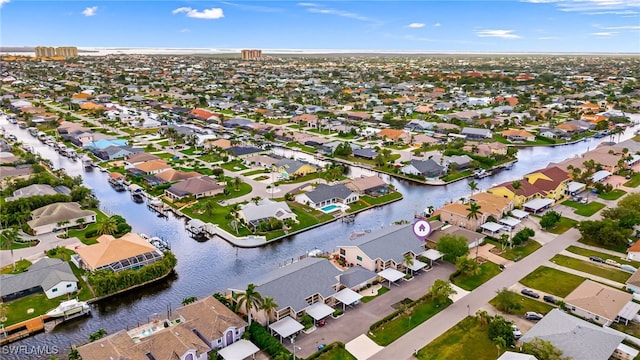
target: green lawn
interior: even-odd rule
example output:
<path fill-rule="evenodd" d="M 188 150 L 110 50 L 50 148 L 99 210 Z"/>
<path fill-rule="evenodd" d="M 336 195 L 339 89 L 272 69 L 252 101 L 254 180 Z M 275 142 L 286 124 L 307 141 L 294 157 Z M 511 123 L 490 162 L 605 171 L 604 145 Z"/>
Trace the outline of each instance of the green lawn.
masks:
<path fill-rule="evenodd" d="M 249 168 L 243 164 L 240 160 L 233 160 L 226 163 L 221 164 L 220 166 L 225 169 L 231 171 L 236 171 L 245 170 Z"/>
<path fill-rule="evenodd" d="M 599 194 L 598 197 L 605 200 L 616 200 L 626 194 L 626 191 L 619 189 L 615 189 L 611 191 L 612 192 Z"/>
<path fill-rule="evenodd" d="M 203 155 L 202 155 L 197 158 L 201 160 L 210 163 L 214 163 L 218 162 L 222 160 L 221 156 L 215 153 L 211 153 Z"/>
<path fill-rule="evenodd" d="M 596 251 L 572 245 L 567 248 L 566 250 L 573 253 L 584 256 L 588 257 L 592 256 L 596 256 L 600 257 L 605 260 L 610 259 L 614 260 L 621 264 L 627 264 L 635 267 L 640 269 L 640 261 L 630 261 L 625 259 L 618 256 L 611 255 L 607 253 Z"/>
<path fill-rule="evenodd" d="M 458 276 L 452 279 L 452 282 L 456 285 L 466 290 L 470 291 L 476 288 L 492 278 L 501 272 L 498 265 L 489 261 L 487 261 L 480 265 L 480 271 L 477 275 L 467 276 Z"/>
<path fill-rule="evenodd" d="M 0 250 L 7 250 L 12 249 L 14 250 L 34 246 L 38 244 L 38 240 L 33 240 L 35 241 L 27 242 L 11 242 L 10 247 L 4 245 L 6 245 L 4 242 L 0 248 Z"/>
<path fill-rule="evenodd" d="M 525 313 L 530 311 L 539 313 L 544 315 L 550 311 L 555 307 L 547 303 L 543 302 L 527 297 L 517 294 L 518 303 L 521 305 L 519 309 L 514 310 L 509 314 L 516 315 L 524 315 Z M 490 300 L 489 303 L 495 307 L 496 305 L 496 298 Z"/>
<path fill-rule="evenodd" d="M 312 147 L 308 146 L 295 142 L 290 142 L 286 144 L 287 147 L 296 148 L 306 152 L 312 154 L 316 152 L 316 149 Z"/>
<path fill-rule="evenodd" d="M 6 326 L 21 322 L 38 316 L 58 306 L 62 300 L 66 300 L 65 295 L 58 298 L 48 299 L 45 294 L 41 292 L 2 304 L 3 313 L 7 320 L 4 324 Z M 34 309 L 30 313 L 29 309 Z"/>
<path fill-rule="evenodd" d="M 96 222 L 87 225 L 83 228 L 78 229 L 76 228 L 68 228 L 68 237 L 77 237 L 83 244 L 87 245 L 96 244 L 98 235 L 88 238 L 84 235 L 89 231 L 93 230 L 97 230 L 99 224 L 102 220 L 108 218 L 103 212 L 98 209 L 89 209 L 96 212 Z"/>
<path fill-rule="evenodd" d="M 570 229 L 575 227 L 577 223 L 577 221 L 569 218 L 563 217 L 562 216 L 560 220 L 553 229 L 549 230 L 551 233 L 559 235 L 562 234 Z"/>
<path fill-rule="evenodd" d="M 281 125 L 284 124 L 288 123 L 291 119 L 283 118 L 279 118 L 281 119 L 268 119 L 267 122 L 271 124 Z"/>
<path fill-rule="evenodd" d="M 33 264 L 29 261 L 24 259 L 20 259 L 20 260 L 15 261 L 15 272 L 13 271 L 14 267 L 14 264 L 10 264 L 0 268 L 0 274 L 15 274 L 23 272 L 30 266 Z"/>
<path fill-rule="evenodd" d="M 390 290 L 390 289 L 384 286 L 383 286 L 378 290 L 377 295 L 373 296 L 364 296 L 361 300 L 361 302 L 366 303 L 382 295 Z"/>
<path fill-rule="evenodd" d="M 623 184 L 624 186 L 629 187 L 635 188 L 639 186 L 640 186 L 640 173 L 635 173 L 631 178 L 631 179 Z"/>
<path fill-rule="evenodd" d="M 623 284 L 627 281 L 631 274 L 623 271 L 614 269 L 603 265 L 599 265 L 594 263 L 558 254 L 553 257 L 551 261 L 559 265 L 563 266 L 587 273 L 605 278 Z"/>
<path fill-rule="evenodd" d="M 344 348 L 344 344 L 340 346 L 335 346 L 331 347 L 331 349 L 324 352 L 316 357 L 312 358 L 315 360 L 355 360 L 357 359 Z"/>
<path fill-rule="evenodd" d="M 606 244 L 600 243 L 596 241 L 587 241 L 583 238 L 581 238 L 577 241 L 584 244 L 601 248 L 618 252 L 622 253 L 626 253 L 627 249 L 627 248 L 628 247 L 623 244 Z"/>
<path fill-rule="evenodd" d="M 494 360 L 500 356 L 505 350 L 496 348 L 495 344 L 489 339 L 487 330 L 477 321 L 475 317 L 467 317 L 451 328 L 443 334 L 418 351 L 417 358 L 421 360 L 438 360 L 461 359 L 488 360 Z"/>
<path fill-rule="evenodd" d="M 156 153 L 152 154 L 159 157 L 159 158 L 167 160 L 167 159 L 171 159 L 175 156 L 169 153 L 163 152 L 159 152 L 161 153 Z"/>
<path fill-rule="evenodd" d="M 244 172 L 241 174 L 244 176 L 250 176 L 260 174 L 270 173 L 269 169 L 257 169 L 252 171 Z"/>
<path fill-rule="evenodd" d="M 381 204 L 398 199 L 400 199 L 404 196 L 400 193 L 395 191 L 384 195 L 376 197 L 368 196 L 370 195 L 364 195 L 360 197 L 360 201 L 350 204 L 350 209 L 346 212 L 354 212 L 359 210 L 364 209 L 370 206 Z"/>
<path fill-rule="evenodd" d="M 299 183 L 320 178 L 321 173 L 315 172 L 314 173 L 310 173 L 302 176 L 298 176 L 289 178 L 286 180 L 279 180 L 274 183 L 275 185 Z M 277 179 L 277 174 L 276 177 Z"/>
<path fill-rule="evenodd" d="M 541 247 L 539 243 L 534 240 L 529 240 L 524 243 L 518 246 L 512 248 L 506 247 L 504 251 L 498 255 L 506 259 L 513 261 L 518 257 L 519 260 L 529 255 Z M 496 241 L 492 240 L 484 240 L 493 244 L 496 248 L 501 249 L 502 245 Z"/>
<path fill-rule="evenodd" d="M 558 270 L 543 266 L 541 266 L 520 280 L 520 283 L 528 287 L 552 294 L 564 298 L 585 280 L 585 278 Z"/>
<path fill-rule="evenodd" d="M 441 179 L 446 182 L 450 182 L 462 178 L 466 177 L 472 174 L 474 172 L 470 170 L 464 170 L 466 171 L 450 173 L 443 177 Z"/>
<path fill-rule="evenodd" d="M 410 313 L 405 313 L 388 322 L 374 330 L 369 331 L 370 338 L 379 345 L 384 346 L 388 345 L 438 313 L 450 305 L 452 303 L 450 299 L 444 304 L 439 305 L 430 300 L 425 300 L 425 301 L 411 308 Z"/>
<path fill-rule="evenodd" d="M 577 209 L 574 211 L 575 214 L 583 216 L 588 217 L 594 214 L 606 206 L 604 204 L 594 201 L 590 202 L 587 204 L 583 204 L 575 201 L 567 200 L 561 204 Z"/>
<path fill-rule="evenodd" d="M 196 150 L 195 149 L 194 147 L 190 147 L 184 150 L 181 150 L 180 153 L 187 155 L 194 155 Z"/>

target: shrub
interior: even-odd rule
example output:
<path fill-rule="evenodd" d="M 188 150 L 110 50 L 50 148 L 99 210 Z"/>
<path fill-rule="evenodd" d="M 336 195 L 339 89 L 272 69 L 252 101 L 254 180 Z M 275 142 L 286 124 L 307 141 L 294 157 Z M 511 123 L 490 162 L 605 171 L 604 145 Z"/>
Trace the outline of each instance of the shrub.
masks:
<path fill-rule="evenodd" d="M 314 325 L 314 321 L 312 317 L 310 315 L 306 314 L 301 318 L 301 323 L 304 327 L 304 329 L 308 329 L 312 327 Z"/>
<path fill-rule="evenodd" d="M 268 353 L 272 358 L 275 358 L 281 354 L 287 358 L 291 357 L 291 353 L 274 337 L 267 331 L 265 327 L 256 322 L 252 322 L 248 329 L 249 335 L 249 339 L 257 346 L 261 349 Z"/>

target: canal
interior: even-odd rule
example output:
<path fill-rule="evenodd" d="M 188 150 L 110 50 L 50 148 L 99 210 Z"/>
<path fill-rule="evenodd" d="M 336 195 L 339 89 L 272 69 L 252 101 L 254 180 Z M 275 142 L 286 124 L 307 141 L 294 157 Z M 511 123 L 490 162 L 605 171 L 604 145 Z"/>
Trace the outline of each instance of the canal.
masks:
<path fill-rule="evenodd" d="M 194 241 L 184 229 L 184 219 L 160 218 L 148 210 L 144 204 L 137 204 L 132 201 L 128 192 L 117 193 L 107 184 L 107 174 L 97 170 L 85 172 L 80 161 L 73 162 L 63 157 L 18 127 L 2 120 L 0 124 L 9 133 L 15 134 L 21 142 L 31 145 L 36 152 L 52 161 L 56 168 L 63 168 L 71 175 L 82 175 L 85 184 L 93 190 L 101 202 L 101 208 L 109 213 L 122 215 L 133 226 L 133 231 L 158 236 L 170 241 L 172 249 L 178 260 L 175 275 L 160 283 L 94 304 L 91 316 L 60 324 L 50 332 L 34 336 L 13 344 L 30 347 L 39 346 L 57 347 L 64 353 L 68 352 L 72 344 L 80 344 L 86 342 L 90 333 L 103 328 L 110 334 L 146 322 L 155 314 L 166 316 L 168 309 L 178 308 L 185 297 L 194 296 L 201 298 L 218 291 L 222 292 L 232 285 L 243 284 L 315 248 L 331 251 L 338 245 L 349 243 L 349 237 L 354 231 L 375 230 L 385 227 L 398 220 L 413 220 L 414 214 L 422 212 L 429 204 L 437 208 L 448 201 L 454 201 L 470 194 L 467 180 L 441 187 L 429 187 L 391 178 L 385 178 L 404 195 L 404 199 L 387 206 L 359 213 L 353 223 L 334 222 L 261 248 L 249 249 L 238 249 L 221 239 L 213 239 L 203 242 Z M 529 148 L 521 149 L 518 156 L 519 160 L 511 170 L 503 170 L 492 176 L 477 181 L 480 189 L 486 189 L 497 183 L 514 180 L 531 171 L 585 152 L 610 138 L 592 139 L 567 146 Z M 624 140 L 633 136 L 633 130 L 629 129 L 615 141 Z M 24 359 L 19 355 L 3 355 L 2 359 Z M 363 170 L 351 169 L 354 173 Z"/>

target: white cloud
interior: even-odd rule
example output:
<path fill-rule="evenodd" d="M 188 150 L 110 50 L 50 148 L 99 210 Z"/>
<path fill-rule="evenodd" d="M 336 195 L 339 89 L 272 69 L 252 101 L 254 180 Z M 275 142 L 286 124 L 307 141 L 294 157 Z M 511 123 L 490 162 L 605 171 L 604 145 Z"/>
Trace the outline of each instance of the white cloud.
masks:
<path fill-rule="evenodd" d="M 178 31 L 181 33 L 187 33 L 191 31 L 191 30 L 187 28 L 184 28 Z"/>
<path fill-rule="evenodd" d="M 421 28 L 425 27 L 425 25 L 424 23 L 420 23 L 414 22 L 415 23 L 411 23 L 406 27 L 413 28 Z"/>
<path fill-rule="evenodd" d="M 490 29 L 486 30 L 477 30 L 475 34 L 479 37 L 494 37 L 506 39 L 517 39 L 522 37 L 518 35 L 513 33 L 515 31 L 511 30 L 503 30 L 493 29 Z"/>
<path fill-rule="evenodd" d="M 219 19 L 224 17 L 223 10 L 220 8 L 215 8 L 205 9 L 201 11 L 187 7 L 181 7 L 172 11 L 173 14 L 186 13 L 186 16 L 191 18 L 206 19 Z"/>
<path fill-rule="evenodd" d="M 613 36 L 617 34 L 617 32 L 594 32 L 596 33 L 591 33 L 591 35 L 599 37 L 609 37 Z"/>
<path fill-rule="evenodd" d="M 10 0 L 0 0 L 0 9 L 2 6 L 3 5 L 10 2 Z"/>
<path fill-rule="evenodd" d="M 637 0 L 520 0 L 523 2 L 534 3 L 538 4 L 542 3 L 546 4 L 550 3 L 554 3 L 559 10 L 567 12 L 581 12 L 592 15 L 609 14 L 620 14 L 620 12 L 629 10 L 630 9 L 640 9 L 640 2 Z"/>
<path fill-rule="evenodd" d="M 97 13 L 98 7 L 96 6 L 92 6 L 94 7 L 89 7 L 85 8 L 82 12 L 82 14 L 88 17 L 95 16 Z"/>
<path fill-rule="evenodd" d="M 301 2 L 297 4 L 298 6 L 307 7 L 319 7 L 320 5 L 315 3 L 305 2 Z"/>
<path fill-rule="evenodd" d="M 307 7 L 307 11 L 313 13 L 331 15 L 336 15 L 342 17 L 349 18 L 361 21 L 370 22 L 376 22 L 376 20 L 359 14 L 341 10 L 328 8 L 312 7 Z"/>
<path fill-rule="evenodd" d="M 611 30 L 640 30 L 640 25 L 623 25 L 621 26 L 615 26 L 603 27 L 604 29 Z"/>
<path fill-rule="evenodd" d="M 438 23 L 433 24 L 433 27 L 440 27 L 441 25 L 442 24 L 438 22 Z"/>

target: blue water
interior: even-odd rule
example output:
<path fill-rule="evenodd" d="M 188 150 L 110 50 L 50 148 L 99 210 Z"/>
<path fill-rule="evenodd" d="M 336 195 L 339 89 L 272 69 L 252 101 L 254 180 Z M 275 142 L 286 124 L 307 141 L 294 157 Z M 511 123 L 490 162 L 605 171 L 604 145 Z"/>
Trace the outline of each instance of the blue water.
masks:
<path fill-rule="evenodd" d="M 332 204 L 321 208 L 321 211 L 328 213 L 336 210 L 340 208 L 341 207 L 333 204 Z"/>

